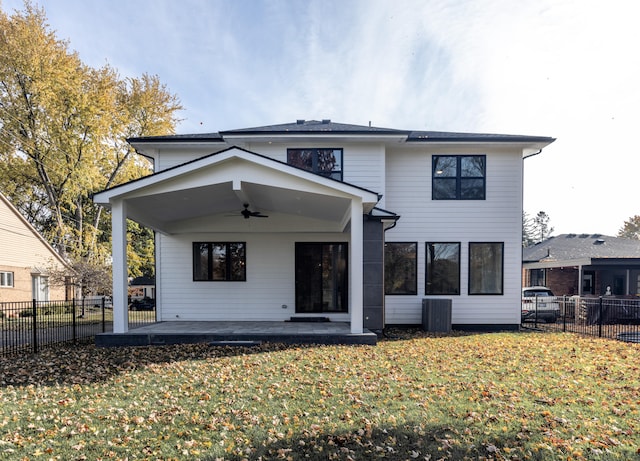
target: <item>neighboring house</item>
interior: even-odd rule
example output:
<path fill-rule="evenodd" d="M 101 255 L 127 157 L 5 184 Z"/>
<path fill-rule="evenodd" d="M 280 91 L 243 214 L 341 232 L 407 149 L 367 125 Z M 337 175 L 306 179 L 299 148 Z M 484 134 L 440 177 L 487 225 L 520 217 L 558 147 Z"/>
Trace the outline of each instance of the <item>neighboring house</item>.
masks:
<path fill-rule="evenodd" d="M 155 174 L 95 194 L 94 202 L 112 208 L 115 334 L 127 331 L 126 218 L 132 219 L 156 231 L 156 302 L 158 320 L 245 320 L 284 321 L 294 317 L 321 317 L 348 322 L 354 334 L 395 324 L 421 324 L 423 298 L 451 298 L 454 328 L 483 329 L 518 328 L 520 320 L 522 194 L 523 158 L 537 154 L 555 139 L 535 136 L 453 133 L 401 130 L 318 121 L 299 120 L 293 123 L 204 134 L 132 138 L 128 141 L 141 154 L 154 159 Z"/>
<path fill-rule="evenodd" d="M 523 285 L 528 286 L 548 286 L 557 296 L 564 295 L 598 296 L 607 294 L 607 287 L 614 296 L 640 296 L 640 240 L 612 237 L 599 234 L 562 234 L 523 249 Z"/>
<path fill-rule="evenodd" d="M 129 288 L 128 292 L 130 300 L 140 300 L 146 298 L 151 299 L 155 299 L 155 277 L 141 276 L 132 279 L 129 284 Z"/>
<path fill-rule="evenodd" d="M 61 268 L 67 264 L 50 245 L 7 199 L 4 195 L 0 192 L 0 302 L 29 301 L 33 299 L 40 301 L 55 300 L 65 300 L 68 295 L 66 288 L 62 286 L 52 286 L 49 282 L 48 270 L 52 267 Z"/>

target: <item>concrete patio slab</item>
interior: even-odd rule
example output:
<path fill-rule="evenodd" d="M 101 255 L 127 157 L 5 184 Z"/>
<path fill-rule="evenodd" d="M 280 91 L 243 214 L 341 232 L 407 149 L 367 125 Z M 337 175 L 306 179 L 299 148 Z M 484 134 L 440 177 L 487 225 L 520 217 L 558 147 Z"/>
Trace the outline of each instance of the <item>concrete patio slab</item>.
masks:
<path fill-rule="evenodd" d="M 104 333 L 96 335 L 95 344 L 102 347 L 158 345 L 179 344 L 183 343 L 256 341 L 265 342 L 278 342 L 290 344 L 354 344 L 373 345 L 377 344 L 377 335 L 367 329 L 361 334 L 351 334 L 349 322 L 294 322 L 254 321 L 221 322 L 201 321 L 172 321 L 155 323 L 132 329 L 125 333 Z"/>

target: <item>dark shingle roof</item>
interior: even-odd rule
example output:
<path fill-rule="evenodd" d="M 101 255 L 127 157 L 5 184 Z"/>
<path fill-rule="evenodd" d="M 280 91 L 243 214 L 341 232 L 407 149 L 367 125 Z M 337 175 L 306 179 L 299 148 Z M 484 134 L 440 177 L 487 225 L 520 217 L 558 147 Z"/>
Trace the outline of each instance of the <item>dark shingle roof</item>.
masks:
<path fill-rule="evenodd" d="M 174 135 L 152 136 L 133 137 L 126 140 L 130 143 L 143 142 L 180 142 L 191 141 L 214 142 L 224 142 L 223 137 L 218 133 L 202 133 L 200 134 L 178 134 Z"/>
<path fill-rule="evenodd" d="M 478 133 L 448 132 L 430 131 L 412 131 L 408 139 L 409 142 L 453 142 L 457 141 L 472 142 L 537 142 L 548 143 L 553 142 L 556 138 L 539 136 L 517 135 Z"/>
<path fill-rule="evenodd" d="M 598 259 L 596 258 L 640 258 L 640 240 L 607 236 L 599 234 L 561 234 L 534 245 L 523 248 L 523 262 L 536 262 L 545 260 L 554 261 L 567 261 L 586 258 Z"/>
<path fill-rule="evenodd" d="M 320 121 L 314 120 L 297 120 L 296 122 L 290 123 L 249 128 L 238 129 L 221 132 L 222 135 L 245 134 L 277 134 L 300 133 L 329 133 L 352 134 L 384 134 L 399 135 L 410 134 L 405 130 L 400 130 L 385 128 L 338 123 L 325 119 Z"/>
<path fill-rule="evenodd" d="M 324 118 L 324 120 L 300 120 L 290 123 L 229 130 L 212 133 L 138 137 L 128 139 L 129 143 L 152 142 L 224 142 L 224 136 L 245 135 L 263 135 L 312 134 L 380 135 L 399 136 L 406 137 L 407 142 L 418 142 L 422 143 L 435 142 L 488 142 L 551 143 L 556 139 L 550 137 L 517 135 L 431 131 L 402 130 L 378 127 L 339 123 Z"/>

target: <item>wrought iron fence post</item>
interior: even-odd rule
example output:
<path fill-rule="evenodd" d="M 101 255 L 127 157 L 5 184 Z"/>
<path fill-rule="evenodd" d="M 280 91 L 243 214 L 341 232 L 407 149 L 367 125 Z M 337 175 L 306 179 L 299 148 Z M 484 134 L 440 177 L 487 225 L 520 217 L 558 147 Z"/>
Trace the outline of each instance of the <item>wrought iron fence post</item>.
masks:
<path fill-rule="evenodd" d="M 598 337 L 602 337 L 602 333 L 603 315 L 603 298 L 601 295 L 599 298 L 599 304 L 598 333 Z"/>
<path fill-rule="evenodd" d="M 105 317 L 105 298 L 103 295 L 102 300 L 102 330 L 103 334 L 106 330 Z"/>
<path fill-rule="evenodd" d="M 538 295 L 534 296 L 534 328 L 537 328 L 538 316 Z"/>
<path fill-rule="evenodd" d="M 37 302 L 35 298 L 32 301 L 32 324 L 33 346 L 33 352 L 36 353 L 38 352 L 37 335 Z"/>
<path fill-rule="evenodd" d="M 72 340 L 74 344 L 76 343 L 77 339 L 76 328 L 77 330 L 76 313 L 76 306 L 75 299 L 73 299 L 72 302 Z M 83 309 L 84 311 L 84 306 Z"/>
<path fill-rule="evenodd" d="M 562 317 L 562 331 L 566 333 L 566 326 L 567 308 L 568 300 L 566 295 L 564 295 L 562 299 L 562 309 L 561 313 Z"/>

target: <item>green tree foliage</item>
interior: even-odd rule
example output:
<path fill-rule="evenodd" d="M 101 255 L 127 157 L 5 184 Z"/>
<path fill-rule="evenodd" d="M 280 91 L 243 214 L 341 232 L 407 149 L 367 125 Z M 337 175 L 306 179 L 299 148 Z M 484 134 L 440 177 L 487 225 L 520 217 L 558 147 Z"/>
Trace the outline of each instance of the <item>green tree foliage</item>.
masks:
<path fill-rule="evenodd" d="M 618 237 L 633 239 L 640 239 L 640 215 L 635 215 L 624 222 L 623 226 L 618 232 Z"/>
<path fill-rule="evenodd" d="M 139 78 L 122 78 L 109 66 L 95 69 L 83 64 L 78 55 L 69 49 L 68 43 L 57 38 L 46 22 L 45 12 L 26 1 L 22 11 L 9 16 L 0 10 L 0 189 L 61 254 L 71 261 L 105 261 L 110 250 L 110 221 L 101 208 L 94 205 L 91 199 L 92 193 L 145 175 L 151 172 L 148 160 L 136 154 L 126 141 L 128 137 L 174 133 L 177 112 L 182 109 L 177 97 L 169 92 L 156 76 L 144 75 Z M 149 239 L 151 233 L 136 230 L 130 235 Z M 134 261 L 134 272 L 144 271 L 145 262 Z M 130 250 L 135 253 L 141 247 L 136 243 Z M 139 258 L 153 254 L 145 250 Z"/>

